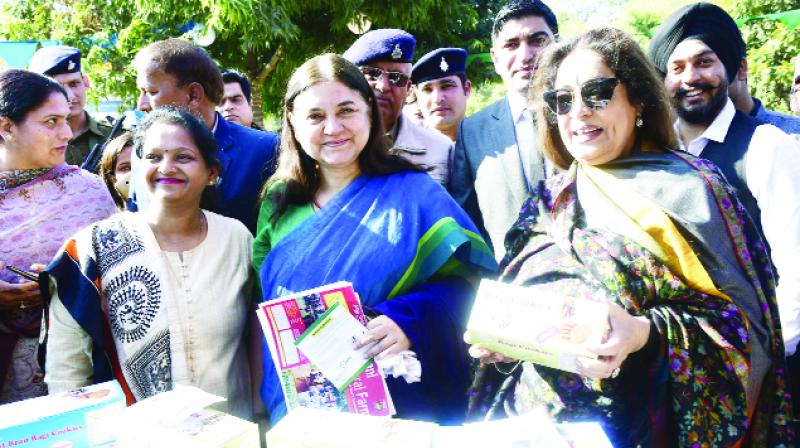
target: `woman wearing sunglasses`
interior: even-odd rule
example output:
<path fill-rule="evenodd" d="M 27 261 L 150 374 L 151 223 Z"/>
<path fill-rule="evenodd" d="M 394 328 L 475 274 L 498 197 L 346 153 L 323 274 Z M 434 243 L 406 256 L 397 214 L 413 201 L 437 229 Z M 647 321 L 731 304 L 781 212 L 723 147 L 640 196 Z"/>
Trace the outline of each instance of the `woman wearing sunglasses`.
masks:
<path fill-rule="evenodd" d="M 773 276 L 760 237 L 715 166 L 676 150 L 667 97 L 661 79 L 633 39 L 616 29 L 598 29 L 553 46 L 543 54 L 530 94 L 537 113 L 539 138 L 544 154 L 565 171 L 542 186 L 523 206 L 520 217 L 507 236 L 502 281 L 550 288 L 564 295 L 577 295 L 609 303 L 608 333 L 602 344 L 585 347 L 599 358 L 578 358 L 576 374 L 512 360 L 473 345 L 469 353 L 486 362 L 479 370 L 471 411 L 493 418 L 509 410 L 518 413 L 544 405 L 557 420 L 595 420 L 601 422 L 615 447 L 644 446 L 735 446 L 779 446 L 787 441 L 789 409 L 784 389 L 781 339 L 778 335 Z"/>

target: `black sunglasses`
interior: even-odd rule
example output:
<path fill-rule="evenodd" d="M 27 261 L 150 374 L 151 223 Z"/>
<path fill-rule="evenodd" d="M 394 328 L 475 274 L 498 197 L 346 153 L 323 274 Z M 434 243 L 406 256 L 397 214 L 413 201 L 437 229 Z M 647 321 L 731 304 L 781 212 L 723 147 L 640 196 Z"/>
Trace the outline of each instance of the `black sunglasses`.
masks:
<path fill-rule="evenodd" d="M 602 110 L 607 106 L 613 97 L 615 89 L 620 82 L 617 78 L 599 78 L 585 82 L 580 88 L 580 96 L 583 103 L 589 108 L 593 110 Z M 574 92 L 570 89 L 553 89 L 545 92 L 543 96 L 545 102 L 549 109 L 558 115 L 565 115 L 571 111 L 574 101 Z"/>
<path fill-rule="evenodd" d="M 385 72 L 387 76 L 390 84 L 395 87 L 406 87 L 411 79 L 408 76 L 400 72 L 387 71 L 376 67 L 367 66 L 359 67 L 361 72 L 369 82 L 376 82 L 382 77 Z"/>

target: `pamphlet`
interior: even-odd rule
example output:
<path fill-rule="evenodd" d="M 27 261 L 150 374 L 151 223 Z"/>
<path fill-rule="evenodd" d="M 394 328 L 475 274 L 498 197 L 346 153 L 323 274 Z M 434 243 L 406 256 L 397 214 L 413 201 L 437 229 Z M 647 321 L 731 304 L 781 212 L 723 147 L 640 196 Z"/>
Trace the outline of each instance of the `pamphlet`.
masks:
<path fill-rule="evenodd" d="M 347 386 L 341 389 L 328 378 L 319 367 L 301 350 L 294 343 L 303 338 L 303 334 L 335 304 L 350 313 L 360 325 L 366 325 L 366 320 L 360 302 L 351 284 L 347 282 L 338 282 L 317 288 L 288 295 L 261 303 L 257 311 L 271 355 L 281 383 L 288 411 L 301 407 L 307 407 L 368 415 L 387 416 L 396 414 L 387 386 L 374 360 L 369 360 L 363 371 L 348 384 L 337 378 L 337 383 Z"/>
<path fill-rule="evenodd" d="M 363 347 L 357 351 L 352 345 L 366 334 L 366 328 L 336 302 L 295 341 L 295 345 L 310 359 L 337 388 L 341 391 L 369 366 L 371 360 L 363 356 L 370 346 Z"/>
<path fill-rule="evenodd" d="M 482 279 L 466 330 L 474 344 L 479 344 L 491 351 L 510 357 L 566 371 L 576 372 L 575 360 L 578 356 L 596 358 L 594 354 L 584 349 L 587 345 L 601 343 L 607 326 L 608 306 L 607 302 L 591 300 L 577 295 L 571 296 L 556 288 L 552 284 L 544 285 L 521 286 Z"/>

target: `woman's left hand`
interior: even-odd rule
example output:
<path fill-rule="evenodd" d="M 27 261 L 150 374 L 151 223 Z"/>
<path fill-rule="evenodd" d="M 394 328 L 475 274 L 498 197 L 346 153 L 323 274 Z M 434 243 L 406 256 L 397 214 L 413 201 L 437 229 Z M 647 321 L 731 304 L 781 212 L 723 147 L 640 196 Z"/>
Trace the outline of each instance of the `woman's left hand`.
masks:
<path fill-rule="evenodd" d="M 366 326 L 368 330 L 364 337 L 356 343 L 355 348 L 358 349 L 373 344 L 365 353 L 365 358 L 382 358 L 402 352 L 411 348 L 411 342 L 401 328 L 391 319 L 383 314 L 369 321 Z"/>
<path fill-rule="evenodd" d="M 642 349 L 648 340 L 650 331 L 650 322 L 647 317 L 639 316 L 633 316 L 620 306 L 612 303 L 609 307 L 609 315 L 610 333 L 608 339 L 599 345 L 587 346 L 587 350 L 598 355 L 598 359 L 580 358 L 576 359 L 576 366 L 579 374 L 593 378 L 604 378 L 615 377 L 621 365 L 630 354 Z"/>

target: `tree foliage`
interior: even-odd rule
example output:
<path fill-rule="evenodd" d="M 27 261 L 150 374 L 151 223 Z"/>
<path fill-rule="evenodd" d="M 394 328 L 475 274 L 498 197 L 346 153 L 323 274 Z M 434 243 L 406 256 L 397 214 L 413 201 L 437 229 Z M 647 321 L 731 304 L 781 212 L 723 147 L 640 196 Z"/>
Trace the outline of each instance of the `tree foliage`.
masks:
<path fill-rule="evenodd" d="M 211 28 L 217 38 L 206 48 L 221 66 L 239 69 L 253 80 L 254 90 L 266 111 L 277 111 L 287 79 L 295 68 L 311 56 L 329 51 L 342 52 L 358 37 L 346 25 L 358 17 L 366 16 L 374 28 L 401 28 L 435 42 L 445 43 L 458 30 L 473 30 L 477 24 L 481 2 L 442 0 L 423 0 L 386 2 L 377 0 L 32 0 L 0 0 L 0 37 L 8 40 L 53 39 L 78 47 L 84 52 L 87 72 L 93 81 L 92 99 L 118 97 L 129 107 L 136 101 L 135 78 L 130 63 L 137 51 L 148 43 L 169 37 L 189 36 L 202 24 L 204 33 Z"/>
<path fill-rule="evenodd" d="M 763 102 L 767 108 L 785 112 L 789 111 L 788 96 L 792 85 L 793 61 L 800 52 L 800 28 L 793 29 L 777 20 L 758 19 L 748 21 L 741 28 L 747 45 L 749 70 L 748 85 L 752 93 Z M 735 0 L 729 10 L 735 17 L 742 19 L 756 17 L 774 13 L 800 9 L 800 0 L 772 0 L 768 2 L 757 0 Z"/>

